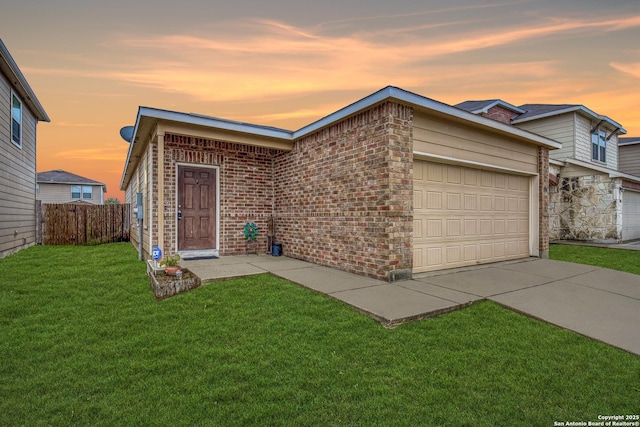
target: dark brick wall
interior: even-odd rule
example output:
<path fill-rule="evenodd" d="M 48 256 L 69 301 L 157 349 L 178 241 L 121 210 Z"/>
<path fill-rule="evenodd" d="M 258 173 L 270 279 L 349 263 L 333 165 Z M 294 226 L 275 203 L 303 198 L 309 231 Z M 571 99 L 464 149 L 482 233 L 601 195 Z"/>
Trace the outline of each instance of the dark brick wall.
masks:
<path fill-rule="evenodd" d="M 400 279 L 409 275 L 412 267 L 411 239 L 412 227 L 413 168 L 412 153 L 412 109 L 392 102 L 386 102 L 322 129 L 297 141 L 292 152 L 279 154 L 275 160 L 275 201 L 277 241 L 281 242 L 286 255 L 359 274 L 386 280 Z"/>
<path fill-rule="evenodd" d="M 280 151 L 271 149 L 221 141 L 167 134 L 165 138 L 164 166 L 165 172 L 164 211 L 171 213 L 165 216 L 164 247 L 175 251 L 174 243 L 176 232 L 176 222 L 171 214 L 177 212 L 176 200 L 177 170 L 177 163 L 186 163 L 191 165 L 214 166 L 219 168 L 220 219 L 219 246 L 221 255 L 242 254 L 246 251 L 243 228 L 246 221 L 255 222 L 260 231 L 258 247 L 261 252 L 266 248 L 266 233 L 268 220 L 272 217 L 274 207 L 273 158 Z"/>
<path fill-rule="evenodd" d="M 494 106 L 487 111 L 487 113 L 483 113 L 482 116 L 507 124 L 511 124 L 511 118 L 517 114 L 510 110 L 500 106 Z"/>

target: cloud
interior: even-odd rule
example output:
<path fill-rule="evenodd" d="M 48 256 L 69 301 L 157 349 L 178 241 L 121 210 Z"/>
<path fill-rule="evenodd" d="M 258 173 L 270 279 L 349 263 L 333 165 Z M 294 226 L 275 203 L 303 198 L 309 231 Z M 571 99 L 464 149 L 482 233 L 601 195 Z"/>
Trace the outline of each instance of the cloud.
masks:
<path fill-rule="evenodd" d="M 613 62 L 608 65 L 621 72 L 625 73 L 637 78 L 640 78 L 640 62 L 627 64 L 624 64 Z"/>
<path fill-rule="evenodd" d="M 103 127 L 104 125 L 105 124 L 91 123 L 73 123 L 61 121 L 59 122 L 55 122 L 55 121 L 51 123 L 51 126 L 68 127 Z"/>
<path fill-rule="evenodd" d="M 597 30 L 604 31 L 616 31 L 640 26 L 640 16 L 592 20 L 550 18 L 542 23 L 520 24 L 516 27 L 475 29 L 463 30 L 425 37 L 421 32 L 434 25 L 412 27 L 400 26 L 344 35 L 326 35 L 317 29 L 307 29 L 272 20 L 255 20 L 233 23 L 232 28 L 219 27 L 216 33 L 206 37 L 183 34 L 122 38 L 116 44 L 137 57 L 125 62 L 130 68 L 109 72 L 110 78 L 171 93 L 186 94 L 203 101 L 233 101 L 254 100 L 336 90 L 368 90 L 391 84 L 412 87 L 423 85 L 431 78 L 425 70 L 429 68 L 429 62 L 460 53 L 479 51 L 487 48 L 514 45 L 523 41 L 564 34 Z M 499 72 L 510 74 L 510 70 L 504 66 Z"/>
<path fill-rule="evenodd" d="M 94 161 L 110 161 L 121 162 L 123 159 L 123 155 L 122 150 L 99 148 L 88 148 L 86 149 L 72 149 L 59 151 L 55 153 L 55 157 L 61 158 L 67 160 L 81 160 L 85 161 L 89 160 Z"/>

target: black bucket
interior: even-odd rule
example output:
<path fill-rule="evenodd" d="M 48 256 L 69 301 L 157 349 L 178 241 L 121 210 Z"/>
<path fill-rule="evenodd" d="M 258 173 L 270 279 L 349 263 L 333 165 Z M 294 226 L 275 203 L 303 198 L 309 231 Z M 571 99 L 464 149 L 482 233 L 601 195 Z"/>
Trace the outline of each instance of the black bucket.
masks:
<path fill-rule="evenodd" d="M 278 243 L 274 243 L 273 245 L 272 243 L 272 255 L 275 256 L 281 256 L 282 254 L 282 244 Z"/>

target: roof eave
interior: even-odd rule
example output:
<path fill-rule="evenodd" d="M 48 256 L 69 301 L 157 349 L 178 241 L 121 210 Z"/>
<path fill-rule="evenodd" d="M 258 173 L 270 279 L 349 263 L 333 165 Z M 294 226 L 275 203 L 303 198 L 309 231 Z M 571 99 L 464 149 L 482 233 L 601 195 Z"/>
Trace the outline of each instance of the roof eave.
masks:
<path fill-rule="evenodd" d="M 130 167 L 131 155 L 135 146 L 140 143 L 146 138 L 146 135 L 139 135 L 140 124 L 144 120 L 149 119 L 183 123 L 189 125 L 199 126 L 229 131 L 288 141 L 291 141 L 293 132 L 287 130 L 262 126 L 191 113 L 185 113 L 140 106 L 138 112 L 133 131 L 130 145 L 121 182 L 121 190 L 124 190 L 128 182 L 127 177 L 127 173 Z"/>
<path fill-rule="evenodd" d="M 628 174 L 611 169 L 601 166 L 591 164 L 580 160 L 574 159 L 566 159 L 566 163 L 575 165 L 600 172 L 608 174 L 610 178 L 621 178 L 640 183 L 640 177 L 638 176 Z"/>
<path fill-rule="evenodd" d="M 392 100 L 431 111 L 471 123 L 526 140 L 535 144 L 553 149 L 558 149 L 562 147 L 561 143 L 513 126 L 480 116 L 432 99 L 392 86 L 388 86 L 368 96 L 293 132 L 282 129 L 266 128 L 261 126 L 204 116 L 156 109 L 148 107 L 139 107 L 138 113 L 121 181 L 120 189 L 124 191 L 128 182 L 127 175 L 131 166 L 131 155 L 137 142 L 141 120 L 146 117 L 161 120 L 175 121 L 195 125 L 217 128 L 230 131 L 246 133 L 290 141 L 299 139 L 343 119 L 387 100 Z"/>
<path fill-rule="evenodd" d="M 512 111 L 519 114 L 524 114 L 526 111 L 518 107 L 499 99 L 484 107 L 472 112 L 475 114 L 488 113 L 488 110 L 496 106 L 501 106 L 504 108 Z"/>
<path fill-rule="evenodd" d="M 42 181 L 38 180 L 37 183 L 40 184 L 46 184 L 75 185 L 96 186 L 106 186 L 106 184 L 99 182 L 87 182 L 65 181 Z"/>
<path fill-rule="evenodd" d="M 0 56 L 4 59 L 0 63 L 0 65 L 6 65 L 0 68 L 7 74 L 11 81 L 10 83 L 15 86 L 23 99 L 23 100 L 29 107 L 39 121 L 50 122 L 50 119 L 16 63 L 0 38 Z"/>
<path fill-rule="evenodd" d="M 388 86 L 321 119 L 294 132 L 293 138 L 298 139 L 333 123 L 388 99 L 393 99 L 400 102 L 432 111 L 462 120 L 468 121 L 476 124 L 532 141 L 539 145 L 547 146 L 548 148 L 557 149 L 561 148 L 561 143 L 504 123 L 480 116 L 435 100 L 392 86 Z"/>
<path fill-rule="evenodd" d="M 612 126 L 617 129 L 617 133 L 622 134 L 626 134 L 627 132 L 621 125 L 607 116 L 600 115 L 582 105 L 575 105 L 567 108 L 548 112 L 519 119 L 512 120 L 512 124 L 517 124 L 540 119 L 555 116 L 572 112 L 581 112 L 596 119 L 605 121 Z"/>

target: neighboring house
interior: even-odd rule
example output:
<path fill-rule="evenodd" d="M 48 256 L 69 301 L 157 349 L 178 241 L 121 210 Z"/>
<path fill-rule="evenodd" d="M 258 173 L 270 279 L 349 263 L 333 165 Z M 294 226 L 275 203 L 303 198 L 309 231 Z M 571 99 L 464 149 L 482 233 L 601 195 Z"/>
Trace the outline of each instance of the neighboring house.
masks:
<path fill-rule="evenodd" d="M 0 259 L 36 243 L 36 129 L 38 121 L 51 121 L 4 44 L 0 38 L 0 176 L 2 180 L 0 187 Z"/>
<path fill-rule="evenodd" d="M 548 151 L 560 147 L 560 143 L 521 129 L 479 116 L 395 87 L 387 87 L 294 132 L 193 114 L 139 107 L 121 183 L 126 203 L 136 204 L 136 193 L 143 194 L 143 229 L 132 228 L 133 245 L 142 230 L 144 256 L 148 258 L 155 244 L 166 254 L 245 254 L 243 226 L 249 220 L 260 228 L 259 243 L 265 247 L 268 224 L 274 224 L 276 239 L 288 256 L 391 282 L 411 277 L 413 273 L 548 254 Z"/>
<path fill-rule="evenodd" d="M 500 100 L 468 101 L 456 105 L 458 108 L 515 126 L 561 142 L 563 148 L 550 153 L 550 240 L 586 240 L 612 242 L 640 239 L 640 177 L 626 172 L 619 165 L 618 136 L 627 133 L 621 125 L 608 117 L 598 114 L 582 105 L 564 104 L 560 105 L 542 104 L 529 104 L 515 106 Z"/>
<path fill-rule="evenodd" d="M 104 195 L 106 192 L 106 184 L 62 170 L 52 170 L 54 171 L 41 172 L 37 174 L 37 199 L 45 203 L 73 203 L 104 204 Z"/>
<path fill-rule="evenodd" d="M 640 176 L 640 137 L 628 137 L 624 138 L 619 138 L 618 143 L 619 170 L 624 173 L 637 176 Z"/>

